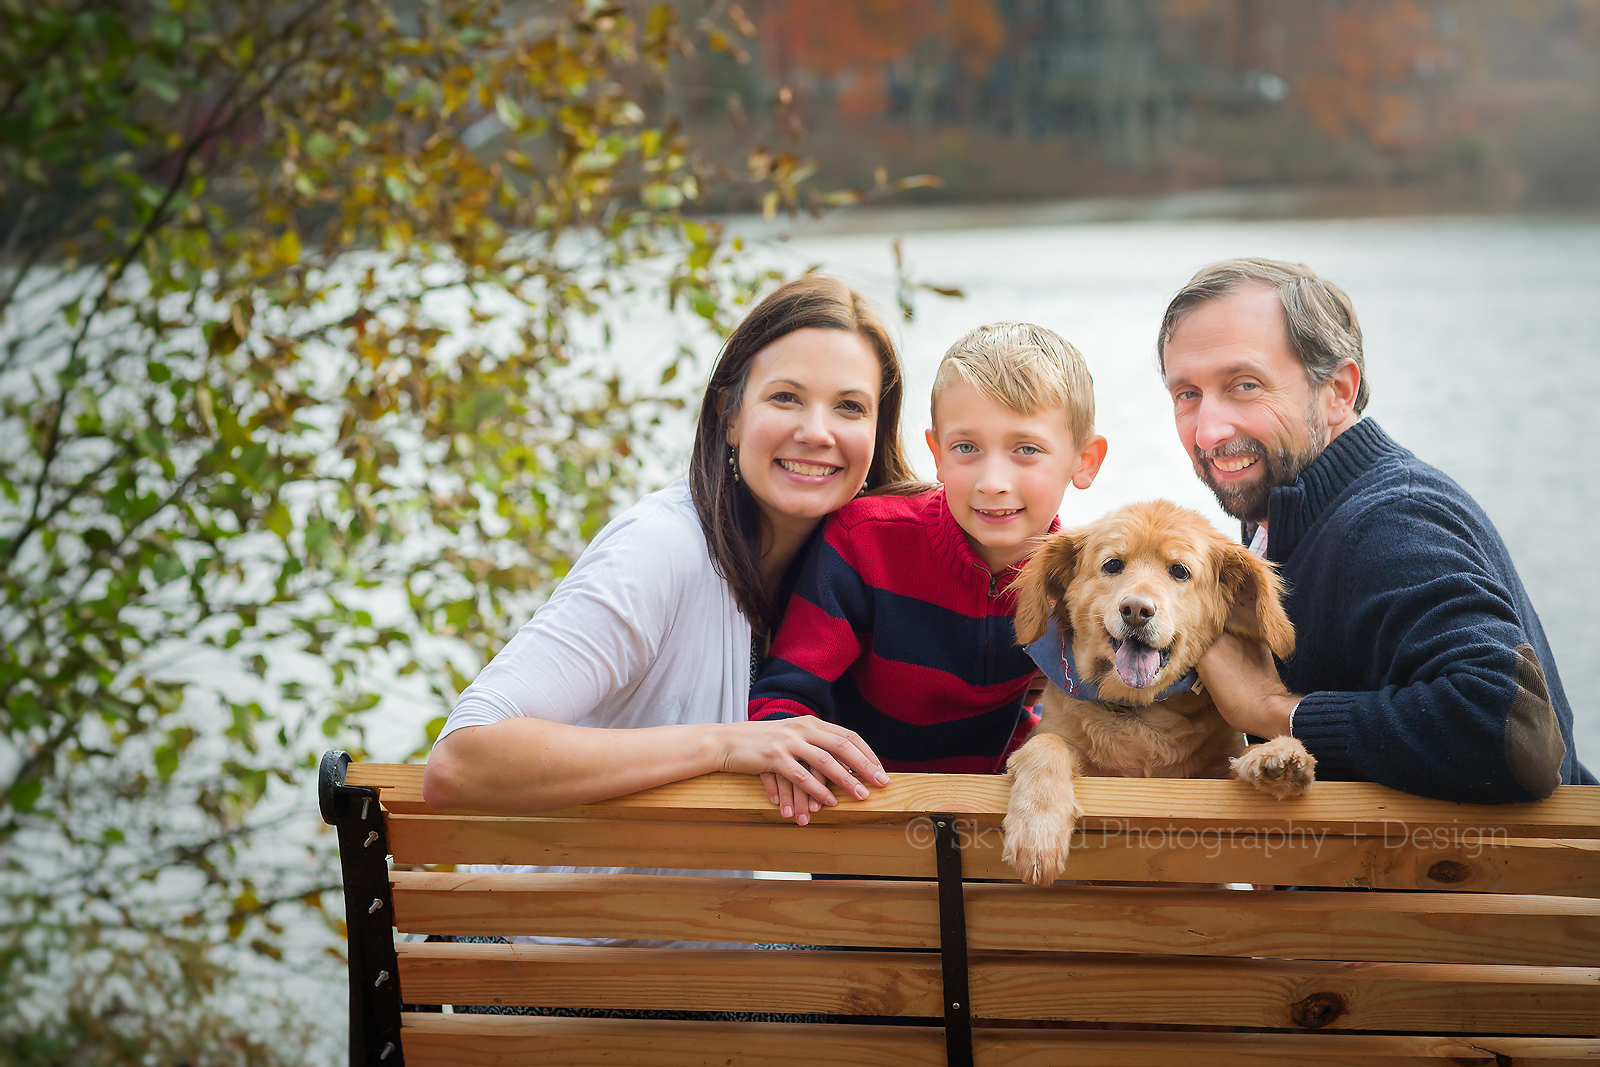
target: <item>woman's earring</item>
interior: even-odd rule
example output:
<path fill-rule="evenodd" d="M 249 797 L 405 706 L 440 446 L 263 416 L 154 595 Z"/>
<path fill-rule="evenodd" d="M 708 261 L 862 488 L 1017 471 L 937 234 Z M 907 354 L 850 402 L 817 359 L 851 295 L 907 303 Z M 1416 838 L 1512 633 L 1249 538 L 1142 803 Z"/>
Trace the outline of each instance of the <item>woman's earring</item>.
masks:
<path fill-rule="evenodd" d="M 736 446 L 730 445 L 728 463 L 732 476 L 733 483 L 739 483 L 740 477 L 737 460 L 737 451 Z"/>

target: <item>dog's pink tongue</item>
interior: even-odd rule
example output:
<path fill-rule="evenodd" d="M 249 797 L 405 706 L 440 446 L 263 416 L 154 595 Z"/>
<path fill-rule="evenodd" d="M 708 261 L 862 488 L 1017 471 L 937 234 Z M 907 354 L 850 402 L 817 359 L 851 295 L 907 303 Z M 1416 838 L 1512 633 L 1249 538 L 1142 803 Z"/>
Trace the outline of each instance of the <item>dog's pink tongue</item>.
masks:
<path fill-rule="evenodd" d="M 1142 689 L 1151 685 L 1160 666 L 1160 655 L 1159 651 L 1131 638 L 1124 642 L 1115 654 L 1115 669 L 1122 681 L 1131 688 Z"/>

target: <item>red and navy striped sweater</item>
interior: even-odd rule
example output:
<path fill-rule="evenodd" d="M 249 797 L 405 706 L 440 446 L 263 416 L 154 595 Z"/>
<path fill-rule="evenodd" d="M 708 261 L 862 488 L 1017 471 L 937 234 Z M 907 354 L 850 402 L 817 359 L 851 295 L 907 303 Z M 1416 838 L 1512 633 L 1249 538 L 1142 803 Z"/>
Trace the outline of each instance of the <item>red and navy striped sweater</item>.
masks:
<path fill-rule="evenodd" d="M 1021 704 L 1037 667 L 1015 640 L 1013 583 L 1017 566 L 993 576 L 971 550 L 940 489 L 914 496 L 860 497 L 833 514 L 803 567 L 763 672 L 753 689 L 748 718 L 753 721 L 811 714 L 857 731 L 891 771 L 996 773 L 1037 721 Z"/>

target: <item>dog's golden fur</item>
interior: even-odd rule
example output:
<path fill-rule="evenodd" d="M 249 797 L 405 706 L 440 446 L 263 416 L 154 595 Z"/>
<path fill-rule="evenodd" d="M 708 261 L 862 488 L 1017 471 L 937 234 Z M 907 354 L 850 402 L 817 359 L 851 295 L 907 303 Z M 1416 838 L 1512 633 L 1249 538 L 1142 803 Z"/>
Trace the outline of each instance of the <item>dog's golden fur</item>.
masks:
<path fill-rule="evenodd" d="M 1080 809 L 1075 798 L 1073 776 L 1238 777 L 1281 799 L 1310 789 L 1315 761 L 1297 740 L 1285 736 L 1247 749 L 1242 734 L 1230 726 L 1199 688 L 1153 704 L 1152 698 L 1184 676 L 1223 631 L 1264 642 L 1281 658 L 1293 652 L 1294 631 L 1281 606 L 1281 584 L 1271 565 L 1216 531 L 1202 515 L 1162 500 L 1118 508 L 1089 526 L 1053 535 L 1033 556 L 1017 580 L 1016 634 L 1021 645 L 1043 636 L 1052 615 L 1071 645 L 1078 671 L 1107 700 L 1136 706 L 1121 710 L 1071 697 L 1052 684 L 1042 700 L 1040 725 L 1006 764 L 1013 783 L 1004 827 L 1005 857 L 1025 882 L 1048 885 L 1062 872 Z M 1127 668 L 1142 685 L 1130 685 L 1119 672 L 1116 649 L 1131 639 L 1143 652 L 1143 669 L 1160 659 L 1152 678 Z"/>

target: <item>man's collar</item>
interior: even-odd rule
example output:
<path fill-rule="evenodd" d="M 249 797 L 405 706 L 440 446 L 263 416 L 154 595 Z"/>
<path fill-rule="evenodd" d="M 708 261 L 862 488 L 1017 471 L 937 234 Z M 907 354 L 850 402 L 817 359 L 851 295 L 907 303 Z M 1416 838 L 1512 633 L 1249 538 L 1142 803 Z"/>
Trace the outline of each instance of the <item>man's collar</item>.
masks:
<path fill-rule="evenodd" d="M 1071 648 L 1070 635 L 1061 633 L 1056 619 L 1051 616 L 1045 635 L 1024 647 L 1030 656 L 1049 680 L 1069 696 L 1075 699 L 1102 704 L 1115 710 L 1123 710 L 1143 706 L 1103 697 L 1094 685 L 1081 675 L 1076 666 Z M 1196 688 L 1198 680 L 1197 671 L 1192 670 L 1154 697 L 1152 702 L 1158 702 Z"/>
<path fill-rule="evenodd" d="M 1358 478 L 1382 462 L 1396 458 L 1410 457 L 1411 453 L 1388 436 L 1373 419 L 1363 418 L 1336 436 L 1313 463 L 1304 470 L 1293 485 L 1275 487 L 1270 494 L 1271 535 L 1267 559 L 1281 563 L 1292 555 L 1299 542 L 1321 514 Z"/>

